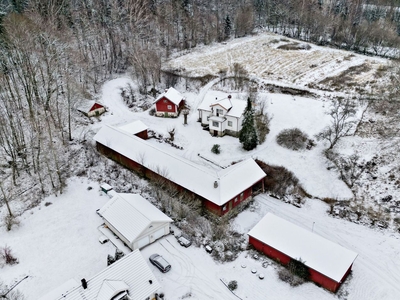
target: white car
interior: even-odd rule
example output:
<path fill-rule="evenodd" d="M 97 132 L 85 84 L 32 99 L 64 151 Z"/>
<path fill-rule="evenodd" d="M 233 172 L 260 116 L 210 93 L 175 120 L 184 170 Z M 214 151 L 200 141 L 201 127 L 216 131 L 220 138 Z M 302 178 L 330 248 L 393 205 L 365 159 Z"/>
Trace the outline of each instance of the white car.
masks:
<path fill-rule="evenodd" d="M 182 236 L 178 238 L 178 241 L 181 246 L 188 247 L 191 245 L 191 241 Z"/>

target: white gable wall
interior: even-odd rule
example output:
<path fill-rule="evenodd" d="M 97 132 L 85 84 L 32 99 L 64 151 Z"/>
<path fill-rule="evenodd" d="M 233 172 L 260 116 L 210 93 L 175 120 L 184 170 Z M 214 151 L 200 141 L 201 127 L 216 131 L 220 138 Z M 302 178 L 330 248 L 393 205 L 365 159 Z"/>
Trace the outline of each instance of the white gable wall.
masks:
<path fill-rule="evenodd" d="M 141 234 L 133 241 L 129 247 L 133 250 L 138 249 L 140 249 L 145 246 L 139 246 L 138 241 L 142 240 L 144 237 L 148 237 L 149 243 L 153 243 L 156 240 L 170 233 L 170 228 L 169 223 L 159 222 L 154 222 Z"/>

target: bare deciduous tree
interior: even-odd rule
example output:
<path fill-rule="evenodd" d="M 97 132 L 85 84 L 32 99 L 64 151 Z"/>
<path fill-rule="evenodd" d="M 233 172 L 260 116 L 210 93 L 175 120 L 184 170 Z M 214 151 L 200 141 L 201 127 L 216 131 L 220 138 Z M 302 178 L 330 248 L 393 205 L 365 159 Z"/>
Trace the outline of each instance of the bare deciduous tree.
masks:
<path fill-rule="evenodd" d="M 356 106 L 354 102 L 347 98 L 345 99 L 340 99 L 333 101 L 332 107 L 328 113 L 331 117 L 331 124 L 323 129 L 316 137 L 319 140 L 327 140 L 329 143 L 329 148 L 327 149 L 332 149 L 341 138 L 348 135 L 350 131 L 354 128 L 355 124 L 354 118 L 356 113 Z"/>

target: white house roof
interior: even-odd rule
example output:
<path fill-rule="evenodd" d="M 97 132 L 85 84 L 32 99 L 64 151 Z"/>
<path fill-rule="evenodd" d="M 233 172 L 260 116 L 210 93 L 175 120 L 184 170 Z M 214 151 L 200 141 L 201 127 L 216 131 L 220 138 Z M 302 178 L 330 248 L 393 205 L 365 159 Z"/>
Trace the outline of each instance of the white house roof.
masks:
<path fill-rule="evenodd" d="M 38 300 L 52 300 L 60 298 L 61 295 L 65 295 L 66 294 L 70 291 L 76 288 L 76 286 L 78 286 L 79 282 L 74 279 L 70 279 L 58 287 L 51 291 L 45 295 L 39 298 Z"/>
<path fill-rule="evenodd" d="M 93 100 L 87 100 L 89 101 L 84 101 L 80 103 L 77 109 L 79 111 L 86 113 L 90 112 L 91 109 L 96 103 L 102 106 L 103 106 L 102 104 Z"/>
<path fill-rule="evenodd" d="M 143 131 L 148 129 L 148 126 L 143 123 L 142 121 L 138 120 L 133 122 L 132 122 L 119 127 L 121 129 L 131 134 L 136 134 Z"/>
<path fill-rule="evenodd" d="M 158 102 L 161 98 L 165 97 L 173 103 L 178 106 L 180 103 L 184 98 L 177 90 L 172 87 L 170 87 L 167 91 L 159 96 L 154 103 Z"/>
<path fill-rule="evenodd" d="M 123 194 L 119 193 L 108 201 L 99 211 L 100 215 L 106 220 L 128 240 L 132 243 L 134 241 L 153 223 L 157 222 L 172 222 L 173 220 L 166 215 L 144 198 L 137 194 Z"/>
<path fill-rule="evenodd" d="M 211 112 L 211 107 L 214 106 L 214 107 L 219 105 L 220 106 L 228 111 L 226 115 L 227 116 L 231 116 L 236 118 L 240 118 L 242 116 L 247 105 L 247 101 L 231 98 L 232 99 L 227 98 L 224 98 L 220 100 L 216 100 L 212 98 L 206 98 L 200 105 L 197 110 L 202 110 L 206 111 Z"/>
<path fill-rule="evenodd" d="M 197 164 L 172 153 L 167 152 L 158 148 L 154 145 L 133 135 L 130 135 L 117 128 L 105 124 L 94 137 L 95 141 L 108 147 L 130 159 L 143 165 L 150 170 L 167 178 L 171 181 L 200 196 L 220 206 L 224 204 L 265 177 L 266 175 L 253 159 L 250 158 L 218 172 Z M 217 182 L 218 187 L 214 188 L 214 182 Z"/>
<path fill-rule="evenodd" d="M 270 213 L 269 213 L 247 234 L 250 236 L 270 246 L 294 259 L 300 259 L 305 262 L 305 265 L 334 280 L 339 283 L 347 271 L 357 257 L 356 253 L 326 239 L 309 231 L 295 225 Z"/>
<path fill-rule="evenodd" d="M 136 250 L 123 257 L 87 281 L 87 287 L 85 290 L 80 284 L 65 294 L 60 294 L 56 297 L 52 298 L 52 300 L 60 299 L 61 300 L 106 300 L 106 296 L 110 296 L 119 289 L 128 288 L 130 300 L 142 300 L 157 292 L 161 287 L 139 250 Z"/>
<path fill-rule="evenodd" d="M 218 105 L 226 109 L 227 110 L 228 110 L 232 107 L 232 103 L 230 98 L 224 98 L 220 100 L 216 102 L 215 102 L 209 106 L 214 106 Z"/>

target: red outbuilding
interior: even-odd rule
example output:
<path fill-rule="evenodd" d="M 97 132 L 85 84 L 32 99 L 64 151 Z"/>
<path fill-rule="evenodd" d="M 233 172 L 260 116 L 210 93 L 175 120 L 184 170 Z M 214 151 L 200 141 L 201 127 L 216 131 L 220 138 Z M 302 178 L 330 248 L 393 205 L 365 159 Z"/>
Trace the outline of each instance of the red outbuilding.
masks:
<path fill-rule="evenodd" d="M 309 271 L 309 279 L 331 291 L 336 292 L 349 274 L 357 254 L 316 234 L 295 225 L 270 213 L 268 213 L 249 233 L 249 242 L 256 249 L 269 257 L 278 261 L 284 265 L 287 265 L 292 260 L 302 261 Z"/>
<path fill-rule="evenodd" d="M 76 109 L 89 117 L 95 116 L 99 116 L 100 115 L 106 111 L 106 108 L 101 103 L 91 100 L 93 101 L 88 101 L 80 103 L 79 107 Z"/>
<path fill-rule="evenodd" d="M 165 92 L 158 97 L 155 102 L 156 112 L 156 116 L 167 117 L 178 117 L 180 110 L 184 108 L 185 104 L 185 99 L 177 90 L 172 87 L 168 88 Z"/>
<path fill-rule="evenodd" d="M 163 178 L 179 191 L 185 191 L 196 196 L 203 204 L 204 208 L 218 215 L 224 215 L 241 203 L 252 199 L 253 193 L 253 187 L 263 188 L 263 180 L 266 175 L 252 157 L 217 171 L 212 168 L 190 161 L 181 156 L 157 147 L 157 144 L 145 140 L 134 135 L 129 128 L 134 127 L 131 123 L 118 128 L 108 125 L 103 126 L 94 137 L 98 151 L 126 167 L 137 172 L 147 178 L 157 180 Z"/>

